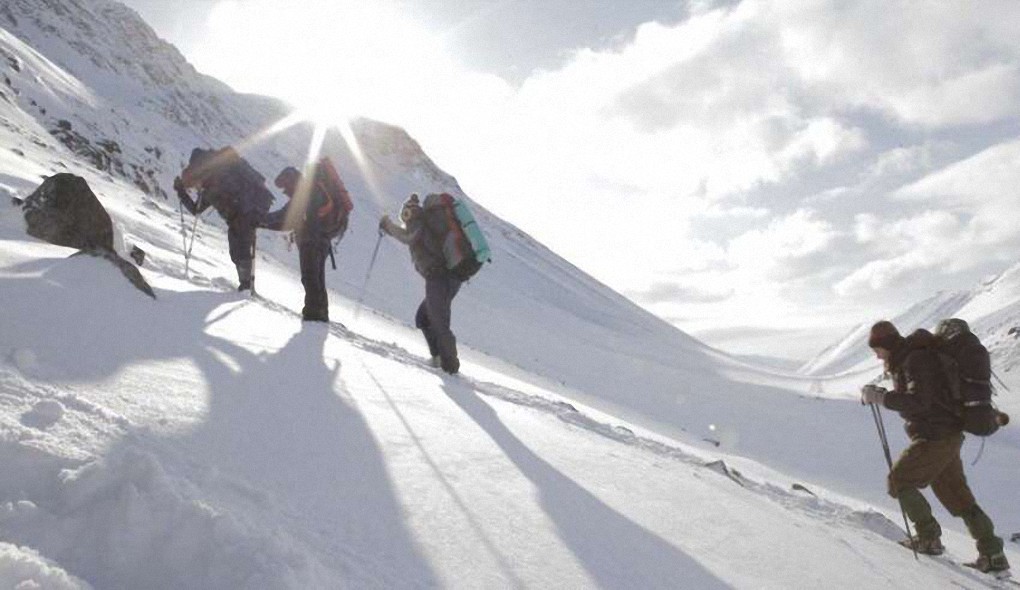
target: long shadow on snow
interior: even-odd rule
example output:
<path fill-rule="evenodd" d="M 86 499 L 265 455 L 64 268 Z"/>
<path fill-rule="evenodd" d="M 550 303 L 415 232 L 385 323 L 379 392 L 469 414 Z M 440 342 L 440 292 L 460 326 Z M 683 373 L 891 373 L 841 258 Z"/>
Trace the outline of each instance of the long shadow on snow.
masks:
<path fill-rule="evenodd" d="M 170 438 L 144 430 L 132 430 L 104 455 L 109 458 L 137 457 L 139 449 L 160 457 L 162 468 L 202 487 L 196 500 L 229 513 L 229 506 L 247 506 L 238 522 L 265 520 L 255 534 L 275 535 L 278 530 L 307 543 L 314 555 L 357 587 L 433 587 L 438 584 L 426 560 L 420 555 L 406 526 L 381 454 L 363 418 L 335 392 L 339 361 L 327 367 L 323 349 L 328 333 L 324 326 L 306 326 L 274 354 L 257 355 L 234 343 L 208 333 L 209 327 L 250 303 L 224 292 L 160 292 L 154 302 L 124 284 L 108 289 L 109 281 L 123 281 L 113 270 L 87 258 L 33 267 L 44 275 L 4 280 L 6 311 L 0 315 L 0 346 L 32 352 L 33 366 L 21 368 L 34 378 L 61 383 L 91 383 L 115 376 L 122 368 L 154 360 L 193 359 L 210 391 L 208 417 L 186 436 Z M 274 580 L 257 544 L 216 548 L 216 535 L 203 540 L 206 554 L 181 563 L 171 544 L 189 539 L 176 525 L 145 541 L 165 550 L 143 568 L 111 550 L 124 540 L 113 530 L 105 542 L 93 542 L 99 532 L 72 546 L 60 540 L 52 542 L 53 554 L 73 566 L 74 573 L 102 587 L 203 587 L 214 580 L 241 588 L 247 567 Z M 105 530 L 100 512 L 115 521 L 128 518 L 100 496 L 82 498 L 82 510 L 63 514 L 72 530 L 80 520 L 95 530 Z M 52 547 L 45 538 L 24 538 L 45 552 Z M 202 578 L 207 568 L 218 569 L 222 577 Z M 90 516 L 86 505 L 93 500 L 103 507 Z M 151 384 L 148 396 L 159 395 L 161 384 Z M 116 485 L 120 474 L 108 472 L 109 485 Z M 89 277 L 96 272 L 111 275 L 101 282 Z M 99 388 L 91 393 L 102 404 L 105 393 Z M 90 286 L 103 284 L 103 293 L 89 293 Z M 161 497 L 145 500 L 165 508 Z M 124 546 L 125 554 L 142 548 Z"/>
<path fill-rule="evenodd" d="M 537 455 L 517 438 L 501 421 L 493 409 L 472 390 L 449 379 L 444 379 L 443 387 L 448 397 L 479 425 L 538 489 L 543 507 L 557 527 L 561 538 L 600 588 L 729 588 L 726 584 L 693 559 L 663 539 L 645 529 L 610 507 Z"/>
<path fill-rule="evenodd" d="M 305 325 L 277 352 L 261 360 L 249 359 L 238 373 L 207 357 L 201 361 L 212 390 L 208 417 L 197 431 L 179 443 L 226 473 L 269 495 L 284 521 L 298 520 L 294 530 L 308 534 L 307 542 L 316 548 L 328 548 L 331 567 L 338 567 L 352 586 L 396 588 L 434 587 L 438 584 L 426 560 L 420 555 L 405 524 L 380 452 L 363 417 L 336 390 L 341 369 L 340 360 L 325 358 L 324 346 L 329 335 L 327 326 Z"/>

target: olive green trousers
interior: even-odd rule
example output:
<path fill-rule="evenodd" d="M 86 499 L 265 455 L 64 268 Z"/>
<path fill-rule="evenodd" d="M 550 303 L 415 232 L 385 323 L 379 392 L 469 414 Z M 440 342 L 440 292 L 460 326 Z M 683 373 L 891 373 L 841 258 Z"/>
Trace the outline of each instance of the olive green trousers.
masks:
<path fill-rule="evenodd" d="M 993 523 L 978 505 L 967 483 L 960 454 L 964 436 L 960 433 L 941 440 L 914 440 L 903 452 L 894 464 L 888 476 L 888 490 L 891 497 L 898 498 L 909 519 L 914 523 L 918 537 L 925 539 L 941 536 L 941 527 L 932 514 L 931 507 L 920 490 L 930 485 L 934 494 L 951 515 L 963 518 L 970 534 L 976 541 L 978 552 L 983 555 L 991 555 L 1003 551 L 1003 540 L 995 535 Z"/>

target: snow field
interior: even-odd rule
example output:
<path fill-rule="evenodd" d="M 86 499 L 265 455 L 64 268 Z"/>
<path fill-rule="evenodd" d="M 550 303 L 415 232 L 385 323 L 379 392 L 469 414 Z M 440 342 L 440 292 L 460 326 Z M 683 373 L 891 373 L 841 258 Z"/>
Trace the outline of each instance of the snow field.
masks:
<path fill-rule="evenodd" d="M 978 580 L 932 561 L 898 573 L 910 556 L 890 550 L 888 519 L 834 504 L 706 467 L 705 451 L 681 447 L 588 417 L 564 404 L 556 391 L 545 397 L 469 377 L 449 378 L 432 371 L 405 349 L 335 327 L 302 326 L 287 307 L 226 292 L 197 289 L 177 279 L 153 277 L 160 303 L 154 306 L 92 258 L 45 258 L 51 248 L 22 243 L 21 260 L 8 249 L 2 275 L 15 296 L 4 326 L 28 317 L 40 333 L 64 332 L 67 342 L 108 340 L 104 363 L 50 338 L 20 343 L 34 358 L 28 369 L 4 362 L 2 467 L 20 489 L 5 489 L 0 531 L 98 588 L 496 587 L 774 587 L 881 587 L 975 585 Z M 60 313 L 42 314 L 71 278 L 107 304 L 96 308 L 92 298 L 66 298 Z M 23 270 L 34 247 L 37 277 L 12 279 L 12 267 Z M 54 421 L 27 418 L 56 403 L 65 408 Z M 830 576 L 832 562 L 855 574 L 843 584 Z M 392 327 L 391 339 L 405 338 L 406 328 Z M 91 321 L 69 321 L 89 313 Z"/>

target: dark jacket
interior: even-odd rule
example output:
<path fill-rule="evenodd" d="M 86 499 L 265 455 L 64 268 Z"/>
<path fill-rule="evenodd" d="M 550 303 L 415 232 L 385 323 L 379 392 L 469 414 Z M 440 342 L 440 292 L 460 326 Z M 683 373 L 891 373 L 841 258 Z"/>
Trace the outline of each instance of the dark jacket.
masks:
<path fill-rule="evenodd" d="M 950 401 L 949 385 L 937 352 L 933 347 L 934 343 L 933 336 L 925 330 L 919 330 L 906 338 L 900 346 L 892 352 L 887 366 L 893 380 L 894 389 L 885 396 L 884 404 L 887 408 L 897 411 L 905 421 L 905 428 L 911 439 L 939 440 L 962 432 L 962 425 Z"/>
<path fill-rule="evenodd" d="M 241 175 L 232 171 L 213 175 L 204 181 L 198 191 L 198 199 L 193 201 L 186 191 L 179 190 L 178 195 L 185 208 L 191 213 L 197 215 L 202 213 L 211 206 L 215 209 L 220 216 L 229 223 L 245 218 L 257 218 L 261 215 L 258 204 L 260 199 L 248 194 L 252 190 L 269 191 L 263 186 L 255 187 Z M 262 202 L 266 196 L 260 195 Z M 270 203 L 273 198 L 269 195 Z"/>
<path fill-rule="evenodd" d="M 442 237 L 429 230 L 424 221 L 424 216 L 420 211 L 409 220 L 404 228 L 391 223 L 384 226 L 384 230 L 390 235 L 409 246 L 412 259 L 417 272 L 425 278 L 432 278 L 442 276 L 449 273 L 442 250 Z"/>
<path fill-rule="evenodd" d="M 286 231 L 294 231 L 295 242 L 302 243 L 321 241 L 329 241 L 331 237 L 324 226 L 323 218 L 319 211 L 331 205 L 329 197 L 316 186 L 310 191 L 301 211 L 291 211 L 297 207 L 296 198 L 291 198 L 284 207 L 267 215 L 259 225 L 269 230 Z M 345 216 L 343 223 L 345 230 L 347 221 Z M 331 206 L 339 206 L 338 202 Z"/>

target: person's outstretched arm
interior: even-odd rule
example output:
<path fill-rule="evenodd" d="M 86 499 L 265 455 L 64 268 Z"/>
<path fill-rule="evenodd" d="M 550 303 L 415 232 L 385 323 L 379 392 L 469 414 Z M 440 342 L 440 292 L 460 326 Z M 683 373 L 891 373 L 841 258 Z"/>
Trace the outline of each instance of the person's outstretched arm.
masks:
<path fill-rule="evenodd" d="M 173 187 L 182 205 L 193 215 L 198 215 L 205 211 L 211 204 L 200 198 L 197 203 L 191 198 L 179 177 L 175 178 Z"/>

